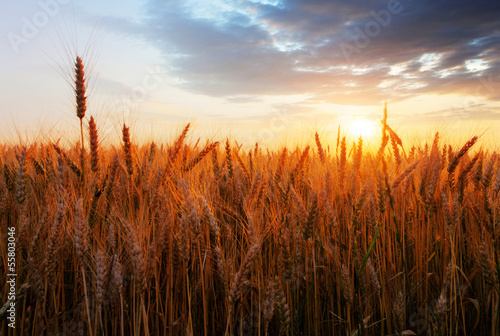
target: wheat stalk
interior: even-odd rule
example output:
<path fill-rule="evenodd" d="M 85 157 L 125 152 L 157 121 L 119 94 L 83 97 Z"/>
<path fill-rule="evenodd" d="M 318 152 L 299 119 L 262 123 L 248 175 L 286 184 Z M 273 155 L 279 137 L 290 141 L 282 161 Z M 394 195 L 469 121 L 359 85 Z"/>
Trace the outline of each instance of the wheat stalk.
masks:
<path fill-rule="evenodd" d="M 189 171 L 194 167 L 207 155 L 218 146 L 219 142 L 217 141 L 213 142 L 208 145 L 201 151 L 189 162 L 184 169 L 185 171 Z"/>
<path fill-rule="evenodd" d="M 91 160 L 91 170 L 95 173 L 97 173 L 99 169 L 99 165 L 98 167 L 99 162 L 98 147 L 99 146 L 98 135 L 97 127 L 93 117 L 92 115 L 89 121 L 89 136 L 90 140 Z"/>
<path fill-rule="evenodd" d="M 318 133 L 316 131 L 315 136 L 315 141 L 317 146 L 318 154 L 318 155 L 322 164 L 323 163 L 325 162 L 325 155 L 324 150 L 321 143 Z"/>
<path fill-rule="evenodd" d="M 74 239 L 77 255 L 81 262 L 83 262 L 84 255 L 88 250 L 88 224 L 84 217 L 83 200 L 81 197 L 76 203 L 75 218 L 75 237 Z"/>
<path fill-rule="evenodd" d="M 74 65 L 75 81 L 75 88 L 74 86 L 76 101 L 76 114 L 80 121 L 81 145 L 80 159 L 81 163 L 82 176 L 82 181 L 85 182 L 84 168 L 85 166 L 85 156 L 83 128 L 83 119 L 85 115 L 87 107 L 86 102 L 87 98 L 85 94 L 86 94 L 86 87 L 84 67 L 83 62 L 81 57 L 76 56 L 76 60 Z"/>
<path fill-rule="evenodd" d="M 132 175 L 134 171 L 132 155 L 132 145 L 131 143 L 129 127 L 127 127 L 124 123 L 122 131 L 123 149 L 124 153 L 127 172 L 130 176 Z"/>
<path fill-rule="evenodd" d="M 449 174 L 452 174 L 455 170 L 460 160 L 469 150 L 473 145 L 477 142 L 478 138 L 477 136 L 474 136 L 462 147 L 460 151 L 455 154 L 448 167 L 447 170 Z"/>

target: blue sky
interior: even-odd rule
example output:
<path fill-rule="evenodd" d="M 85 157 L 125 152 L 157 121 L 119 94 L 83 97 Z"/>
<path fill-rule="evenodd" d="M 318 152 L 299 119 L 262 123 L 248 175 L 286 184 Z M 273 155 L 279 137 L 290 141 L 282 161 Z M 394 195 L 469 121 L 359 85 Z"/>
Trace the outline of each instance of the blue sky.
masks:
<path fill-rule="evenodd" d="M 198 134 L 208 136 L 230 135 L 245 141 L 267 141 L 293 137 L 316 129 L 326 134 L 333 132 L 340 123 L 347 132 L 355 119 L 378 123 L 384 100 L 389 102 L 391 122 L 404 133 L 413 134 L 415 128 L 437 129 L 455 133 L 467 130 L 494 132 L 500 124 L 500 3 L 496 1 L 409 1 L 268 0 L 240 1 L 235 0 L 199 1 L 94 1 L 42 0 L 1 3 L 0 26 L 1 77 L 0 116 L 2 133 L 35 134 L 41 127 L 53 137 L 66 136 L 77 128 L 70 85 L 71 57 L 76 53 L 82 54 L 89 67 L 90 86 L 89 113 L 97 117 L 105 133 L 112 138 L 123 121 L 135 125 L 136 132 L 143 138 L 154 137 L 188 121 L 194 121 Z"/>

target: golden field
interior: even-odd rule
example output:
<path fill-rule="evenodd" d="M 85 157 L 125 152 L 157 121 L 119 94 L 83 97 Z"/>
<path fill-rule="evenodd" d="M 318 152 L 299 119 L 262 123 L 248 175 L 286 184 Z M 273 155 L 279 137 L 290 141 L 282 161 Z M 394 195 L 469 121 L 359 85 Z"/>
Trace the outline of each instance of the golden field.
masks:
<path fill-rule="evenodd" d="M 8 287 L 2 285 L 0 309 L 2 335 L 444 335 L 487 335 L 499 333 L 499 304 L 500 172 L 497 154 L 481 150 L 481 138 L 473 137 L 460 148 L 441 143 L 439 133 L 424 146 L 406 147 L 387 123 L 387 113 L 382 120 L 382 138 L 375 151 L 364 151 L 363 139 L 349 145 L 339 131 L 336 144 L 324 147 L 318 134 L 310 146 L 269 150 L 258 145 L 246 151 L 232 139 L 217 139 L 204 143 L 187 141 L 189 123 L 174 143 L 136 145 L 126 124 L 122 127 L 122 148 L 101 147 L 98 124 L 86 115 L 84 72 L 76 62 L 75 89 L 82 141 L 67 149 L 55 143 L 20 146 L 0 145 L 0 193 L 1 251 L 7 251 L 7 228 L 15 226 L 17 263 L 16 329 L 7 327 Z M 5 279 L 8 273 L 7 253 L 1 253 L 0 278 Z"/>

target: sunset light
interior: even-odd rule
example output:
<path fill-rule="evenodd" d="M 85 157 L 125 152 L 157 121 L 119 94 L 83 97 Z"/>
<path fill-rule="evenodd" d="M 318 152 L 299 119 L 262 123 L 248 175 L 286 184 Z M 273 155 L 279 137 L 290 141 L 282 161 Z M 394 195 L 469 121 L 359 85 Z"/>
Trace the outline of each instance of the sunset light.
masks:
<path fill-rule="evenodd" d="M 368 137 L 372 135 L 375 129 L 375 125 L 376 123 L 367 119 L 361 118 L 359 119 L 355 119 L 351 124 L 349 131 L 352 135 L 356 136 L 360 136 L 364 138 Z"/>
<path fill-rule="evenodd" d="M 342 128 L 352 128 L 352 134 L 367 136 L 373 132 L 366 121 L 349 122 L 363 115 L 370 120 L 380 120 L 383 103 L 388 100 L 391 115 L 402 126 L 433 132 L 437 120 L 454 125 L 450 136 L 465 133 L 471 122 L 491 129 L 500 127 L 499 69 L 500 65 L 499 21 L 500 3 L 495 1 L 470 2 L 391 1 L 379 0 L 366 2 L 261 0 L 243 1 L 228 0 L 148 1 L 110 1 L 30 0 L 5 4 L 0 25 L 1 40 L 0 85 L 4 94 L 0 96 L 0 138 L 9 139 L 18 135 L 20 129 L 25 136 L 33 136 L 46 129 L 64 139 L 79 129 L 70 123 L 71 91 L 63 87 L 73 69 L 68 54 L 77 53 L 87 56 L 89 83 L 89 108 L 100 113 L 94 116 L 109 125 L 120 119 L 136 123 L 135 131 L 153 136 L 164 135 L 183 122 L 195 121 L 200 125 L 216 125 L 219 131 L 232 127 L 242 143 L 253 143 L 262 139 L 269 145 L 287 138 L 286 130 L 325 124 L 335 128 L 344 120 L 349 120 Z M 110 126 L 105 129 L 110 142 L 120 140 L 115 128 Z M 486 132 L 484 137 L 498 143 L 500 132 Z M 331 106 L 327 113 L 321 113 L 325 104 Z M 353 109 L 363 110 L 362 114 L 350 114 Z M 273 127 L 278 123 L 287 127 Z"/>
<path fill-rule="evenodd" d="M 180 336 L 445 335 L 500 335 L 500 1 L 367 0 L 26 0 L 1 2 L 0 11 L 0 257 L 0 335 Z"/>

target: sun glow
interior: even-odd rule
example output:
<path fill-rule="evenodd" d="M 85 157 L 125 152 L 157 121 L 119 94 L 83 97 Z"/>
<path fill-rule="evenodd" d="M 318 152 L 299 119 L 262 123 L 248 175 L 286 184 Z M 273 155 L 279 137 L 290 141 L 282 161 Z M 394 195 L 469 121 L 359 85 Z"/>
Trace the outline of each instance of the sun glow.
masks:
<path fill-rule="evenodd" d="M 349 130 L 352 135 L 356 136 L 360 136 L 364 138 L 372 135 L 374 131 L 375 127 L 375 123 L 374 122 L 364 118 L 360 118 L 352 121 L 351 125 Z"/>

